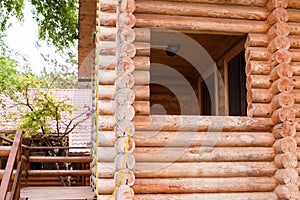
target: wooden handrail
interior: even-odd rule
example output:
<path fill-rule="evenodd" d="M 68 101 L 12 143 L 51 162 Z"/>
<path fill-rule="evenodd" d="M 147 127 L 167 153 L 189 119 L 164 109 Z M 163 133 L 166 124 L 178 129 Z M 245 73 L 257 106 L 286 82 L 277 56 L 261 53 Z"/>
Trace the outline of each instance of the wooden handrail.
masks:
<path fill-rule="evenodd" d="M 21 144 L 22 136 L 23 132 L 18 130 L 16 133 L 10 154 L 8 158 L 5 170 L 5 173 L 2 180 L 0 190 L 0 200 L 5 200 L 8 192 L 10 183 L 14 168 L 14 165 L 17 158 L 18 166 L 20 161 L 21 162 L 21 152 L 20 154 L 21 148 Z M 17 191 L 12 191 L 12 194 L 19 193 L 18 191 L 19 189 L 19 185 L 18 183 L 14 189 Z M 20 165 L 22 166 L 22 162 Z"/>
<path fill-rule="evenodd" d="M 9 134 L 16 134 L 17 130 L 0 130 L 0 133 Z"/>
<path fill-rule="evenodd" d="M 12 144 L 14 140 L 11 139 L 7 137 L 0 135 L 0 139 L 1 139 Z M 31 148 L 29 146 L 22 144 L 20 145 L 24 148 Z"/>
<path fill-rule="evenodd" d="M 73 163 L 87 163 L 91 162 L 91 157 L 89 156 L 78 156 L 74 157 L 60 156 L 31 156 L 29 157 L 29 161 L 30 163 L 37 162 L 54 162 L 58 163 L 61 162 L 66 163 L 64 162 Z"/>

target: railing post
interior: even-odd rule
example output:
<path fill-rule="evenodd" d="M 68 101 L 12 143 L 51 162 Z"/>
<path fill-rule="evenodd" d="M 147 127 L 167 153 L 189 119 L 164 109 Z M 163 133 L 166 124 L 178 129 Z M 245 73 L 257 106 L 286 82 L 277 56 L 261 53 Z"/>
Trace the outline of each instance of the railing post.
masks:
<path fill-rule="evenodd" d="M 28 184 L 28 170 L 30 170 L 30 163 L 29 159 L 30 153 L 30 149 L 28 148 L 24 148 L 24 152 L 23 154 L 26 158 L 25 163 L 24 161 L 23 171 L 25 171 L 25 185 L 27 188 Z"/>

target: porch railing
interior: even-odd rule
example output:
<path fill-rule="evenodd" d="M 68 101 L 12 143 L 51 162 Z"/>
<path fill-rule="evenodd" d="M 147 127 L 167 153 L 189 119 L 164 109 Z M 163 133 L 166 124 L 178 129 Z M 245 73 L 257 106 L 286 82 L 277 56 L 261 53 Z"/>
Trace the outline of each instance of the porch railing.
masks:
<path fill-rule="evenodd" d="M 10 152 L 6 165 L 5 169 L 1 183 L 0 190 L 0 200 L 4 200 L 8 198 L 7 197 L 8 192 L 10 192 L 9 200 L 10 199 L 19 199 L 20 197 L 20 181 L 22 170 L 23 160 L 21 154 L 22 156 L 22 150 L 21 146 L 22 140 L 22 136 L 23 132 L 19 130 L 11 132 L 11 133 L 15 133 L 15 135 Z M 14 179 L 11 182 L 12 178 L 15 164 L 17 166 Z"/>

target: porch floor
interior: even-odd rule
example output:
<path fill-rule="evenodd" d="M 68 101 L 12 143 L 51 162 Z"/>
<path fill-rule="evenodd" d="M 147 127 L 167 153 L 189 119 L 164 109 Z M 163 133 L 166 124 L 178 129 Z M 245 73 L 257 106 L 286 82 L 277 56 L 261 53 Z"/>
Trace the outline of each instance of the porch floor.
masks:
<path fill-rule="evenodd" d="M 90 187 L 27 187 L 22 189 L 21 190 L 21 197 L 22 199 L 35 200 L 39 200 L 43 199 L 51 200 L 49 199 L 56 200 L 64 199 L 66 200 L 70 199 L 75 200 L 82 199 L 93 199 L 94 195 L 94 193 Z"/>

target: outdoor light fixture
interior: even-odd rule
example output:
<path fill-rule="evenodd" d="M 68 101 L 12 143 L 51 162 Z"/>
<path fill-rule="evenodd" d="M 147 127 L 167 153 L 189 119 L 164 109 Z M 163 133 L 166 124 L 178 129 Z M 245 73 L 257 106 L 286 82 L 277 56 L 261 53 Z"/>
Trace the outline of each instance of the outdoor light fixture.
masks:
<path fill-rule="evenodd" d="M 176 55 L 180 49 L 180 44 L 169 44 L 166 49 L 166 53 L 168 56 L 172 56 L 171 57 Z"/>

